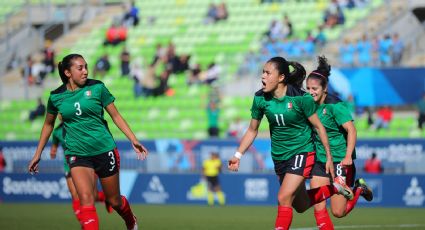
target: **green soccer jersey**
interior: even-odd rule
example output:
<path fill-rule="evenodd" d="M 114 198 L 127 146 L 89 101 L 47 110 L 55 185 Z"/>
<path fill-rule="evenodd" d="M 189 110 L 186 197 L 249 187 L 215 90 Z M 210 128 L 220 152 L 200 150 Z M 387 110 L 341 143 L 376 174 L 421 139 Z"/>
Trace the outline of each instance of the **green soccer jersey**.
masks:
<path fill-rule="evenodd" d="M 251 113 L 252 119 L 261 120 L 265 114 L 269 123 L 269 127 L 271 139 L 271 152 L 273 160 L 286 160 L 301 152 L 309 152 L 314 151 L 314 144 L 312 138 L 312 130 L 308 118 L 315 113 L 317 106 L 310 94 L 308 94 L 301 90 L 288 86 L 287 93 L 283 98 L 273 98 L 272 95 L 265 93 L 261 90 L 256 93 L 253 102 Z"/>
<path fill-rule="evenodd" d="M 100 154 L 108 151 L 114 149 L 116 145 L 104 119 L 104 108 L 115 100 L 115 99 L 101 81 L 89 79 L 83 87 L 72 92 L 66 89 L 66 85 L 62 85 L 57 89 L 51 92 L 48 103 L 47 109 L 48 113 L 54 114 L 61 113 L 63 120 L 66 133 L 65 138 L 66 148 L 65 155 L 71 155 L 92 156 Z"/>
<path fill-rule="evenodd" d="M 339 162 L 343 160 L 346 154 L 347 146 L 347 141 L 346 139 L 347 133 L 342 126 L 345 123 L 353 120 L 349 109 L 346 104 L 334 96 L 328 95 L 326 98 L 324 103 L 320 105 L 317 111 L 318 116 L 321 122 L 325 128 L 327 133 L 328 138 L 331 152 L 334 162 Z M 316 161 L 325 163 L 327 158 L 326 157 L 326 153 L 323 145 L 317 132 L 315 132 L 315 136 L 317 141 L 315 142 L 316 148 Z M 355 151 L 352 156 L 355 160 Z"/>
<path fill-rule="evenodd" d="M 52 136 L 52 143 L 62 147 L 64 151 L 64 153 L 66 148 L 65 144 L 64 135 L 65 135 L 63 127 L 63 123 L 62 123 L 56 127 L 53 131 Z M 69 165 L 68 165 L 66 161 L 66 157 L 64 157 L 64 169 L 65 173 L 69 173 L 70 171 Z"/>

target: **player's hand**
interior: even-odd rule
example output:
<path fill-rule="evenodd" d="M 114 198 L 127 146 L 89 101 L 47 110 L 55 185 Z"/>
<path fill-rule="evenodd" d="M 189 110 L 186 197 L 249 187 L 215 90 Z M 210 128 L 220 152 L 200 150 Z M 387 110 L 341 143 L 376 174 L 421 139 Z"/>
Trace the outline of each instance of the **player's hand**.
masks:
<path fill-rule="evenodd" d="M 228 169 L 231 171 L 236 171 L 234 172 L 238 171 L 240 163 L 240 159 L 236 158 L 237 157 L 232 157 L 228 162 Z"/>
<path fill-rule="evenodd" d="M 332 181 L 333 181 L 335 177 L 334 170 L 333 160 L 328 158 L 326 162 L 326 173 L 331 175 L 332 179 Z"/>
<path fill-rule="evenodd" d="M 56 152 L 50 152 L 50 159 L 55 159 L 56 157 Z"/>
<path fill-rule="evenodd" d="M 35 155 L 31 161 L 30 162 L 28 166 L 28 172 L 33 175 L 37 173 L 38 173 L 38 168 L 39 164 L 38 164 L 40 160 L 40 156 Z"/>
<path fill-rule="evenodd" d="M 353 161 L 351 157 L 346 157 L 340 162 L 341 166 L 345 167 L 349 166 L 348 167 L 352 165 L 353 163 Z"/>
<path fill-rule="evenodd" d="M 146 159 L 147 155 L 148 155 L 148 151 L 142 144 L 137 141 L 136 141 L 132 142 L 132 144 L 133 148 L 137 155 L 137 159 L 142 160 Z"/>

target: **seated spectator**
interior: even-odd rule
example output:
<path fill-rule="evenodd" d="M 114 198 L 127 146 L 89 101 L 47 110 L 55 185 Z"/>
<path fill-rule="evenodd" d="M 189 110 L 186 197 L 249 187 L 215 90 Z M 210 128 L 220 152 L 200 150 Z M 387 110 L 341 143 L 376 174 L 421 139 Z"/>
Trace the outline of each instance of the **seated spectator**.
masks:
<path fill-rule="evenodd" d="M 191 56 L 189 55 L 180 55 L 182 56 L 178 57 L 178 61 L 177 61 L 175 66 L 173 66 L 173 73 L 181 73 L 186 71 L 189 70 L 189 61 Z"/>
<path fill-rule="evenodd" d="M 118 26 L 114 24 L 112 24 L 111 27 L 109 27 L 106 33 L 106 38 L 104 42 L 104 45 L 113 45 L 113 46 L 117 45 L 126 40 L 127 36 L 127 29 L 123 26 Z"/>
<path fill-rule="evenodd" d="M 163 58 L 166 54 L 167 50 L 163 47 L 162 47 L 161 43 L 159 43 L 156 45 L 156 49 L 155 54 L 152 61 L 150 65 L 152 66 L 156 64 L 158 60 L 162 60 Z"/>
<path fill-rule="evenodd" d="M 226 20 L 228 18 L 228 14 L 227 7 L 225 2 L 220 3 L 216 8 L 217 10 L 216 17 L 216 21 L 222 20 Z"/>
<path fill-rule="evenodd" d="M 132 78 L 134 82 L 133 90 L 135 98 L 136 98 L 143 95 L 143 92 L 142 81 L 144 77 L 143 68 L 142 70 L 141 61 L 136 60 L 132 65 L 129 73 Z"/>
<path fill-rule="evenodd" d="M 136 6 L 134 1 L 132 1 L 130 6 L 128 10 L 124 15 L 124 16 L 123 20 L 125 25 L 130 26 L 137 26 L 139 23 L 139 8 Z"/>
<path fill-rule="evenodd" d="M 109 71 L 111 66 L 109 60 L 108 55 L 105 54 L 96 61 L 93 71 L 93 78 L 96 78 L 99 73 L 101 77 L 104 77 L 107 72 Z"/>
<path fill-rule="evenodd" d="M 121 53 L 120 57 L 121 65 L 121 76 L 128 76 L 130 72 L 130 54 L 126 48 L 125 47 Z"/>
<path fill-rule="evenodd" d="M 38 103 L 36 108 L 34 110 L 30 111 L 29 116 L 29 121 L 31 121 L 31 122 L 37 118 L 37 117 L 44 116 L 44 115 L 46 111 L 46 107 L 43 103 L 41 99 L 42 98 L 38 98 L 37 103 Z"/>
<path fill-rule="evenodd" d="M 204 82 L 209 85 L 210 85 L 218 79 L 221 72 L 221 71 L 220 67 L 213 62 L 209 65 L 207 70 L 205 72 L 205 78 Z"/>
<path fill-rule="evenodd" d="M 383 172 L 383 168 L 381 164 L 381 162 L 377 157 L 376 153 L 372 153 L 371 158 L 367 159 L 365 163 L 364 168 L 363 167 L 364 172 L 374 174 L 378 174 Z"/>
<path fill-rule="evenodd" d="M 393 116 L 393 112 L 391 107 L 389 106 L 384 106 L 380 108 L 379 108 L 376 113 L 377 115 L 375 122 L 373 125 L 373 129 L 378 130 L 381 128 L 383 128 L 387 129 L 391 121 Z"/>
<path fill-rule="evenodd" d="M 170 70 L 166 70 L 162 72 L 159 79 L 159 85 L 152 90 L 152 95 L 155 96 L 155 97 L 164 95 L 169 89 L 168 83 L 169 77 L 171 73 Z"/>
<path fill-rule="evenodd" d="M 209 8 L 208 6 L 207 14 L 204 21 L 205 24 L 215 23 L 216 22 L 217 14 L 217 9 L 214 3 L 210 3 Z"/>
<path fill-rule="evenodd" d="M 199 84 L 203 82 L 200 80 L 201 70 L 202 72 L 201 67 L 199 63 L 196 63 L 194 67 L 190 69 L 187 81 L 187 82 L 188 85 L 197 84 Z"/>
<path fill-rule="evenodd" d="M 55 55 L 55 51 L 52 47 L 52 43 L 50 40 L 46 40 L 45 43 L 45 47 L 42 52 L 43 52 L 43 64 L 45 65 L 47 74 L 48 73 L 53 73 L 55 70 L 55 61 L 54 63 Z"/>
<path fill-rule="evenodd" d="M 337 25 L 340 24 L 344 24 L 345 20 L 345 17 L 343 13 L 342 8 L 339 3 L 338 0 L 332 0 L 325 12 L 324 21 L 326 26 L 330 28 L 332 28 Z"/>
<path fill-rule="evenodd" d="M 285 37 L 291 37 L 293 34 L 293 28 L 292 23 L 289 18 L 288 15 L 285 14 L 284 17 L 282 31 L 282 35 Z"/>

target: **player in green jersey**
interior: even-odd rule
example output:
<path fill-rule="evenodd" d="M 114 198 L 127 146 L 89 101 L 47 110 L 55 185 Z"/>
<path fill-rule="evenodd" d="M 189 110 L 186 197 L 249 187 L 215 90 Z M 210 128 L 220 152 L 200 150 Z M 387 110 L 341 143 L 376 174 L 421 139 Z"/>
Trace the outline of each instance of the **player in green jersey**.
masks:
<path fill-rule="evenodd" d="M 66 161 L 66 157 L 64 157 L 64 166 L 65 176 L 68 188 L 71 195 L 72 203 L 72 207 L 77 220 L 81 223 L 81 219 L 80 204 L 79 198 L 70 174 L 70 169 Z M 50 151 L 50 158 L 55 160 L 57 153 L 58 147 L 61 146 L 64 151 L 66 147 L 64 138 L 65 132 L 63 126 L 62 118 L 60 114 L 57 115 L 61 123 L 53 130 L 52 137 L 52 143 Z M 97 190 L 97 185 L 94 188 L 94 193 L 96 196 L 96 201 L 101 202 L 105 202 L 105 196 L 103 192 Z M 113 211 L 112 207 L 106 203 L 105 203 L 107 211 L 110 213 Z M 95 180 L 97 180 L 96 174 L 95 176 Z"/>
<path fill-rule="evenodd" d="M 99 229 L 99 222 L 94 203 L 95 199 L 94 188 L 96 184 L 94 173 L 99 177 L 107 201 L 124 220 L 128 229 L 137 229 L 137 221 L 126 198 L 120 195 L 119 178 L 119 154 L 112 136 L 103 117 L 105 109 L 116 125 L 129 139 L 139 159 L 145 159 L 148 153 L 147 149 L 139 142 L 114 105 L 114 98 L 102 82 L 96 80 L 88 79 L 88 70 L 87 63 L 80 54 L 71 54 L 64 57 L 58 65 L 59 74 L 63 83 L 60 87 L 51 92 L 48 103 L 46 117 L 41 133 L 39 143 L 33 158 L 30 162 L 28 168 L 29 172 L 33 174 L 38 172 L 38 167 L 42 152 L 52 132 L 58 112 L 62 115 L 64 126 L 66 133 L 65 137 L 67 162 L 71 169 L 71 176 L 80 199 L 81 221 L 84 229 Z"/>
<path fill-rule="evenodd" d="M 345 180 L 347 185 L 353 186 L 355 175 L 355 166 L 353 161 L 355 158 L 356 131 L 350 111 L 346 104 L 337 97 L 328 93 L 328 85 L 331 68 L 324 56 L 318 58 L 319 65 L 307 78 L 307 89 L 319 106 L 316 112 L 328 135 L 329 143 L 334 163 L 335 174 L 339 180 Z M 340 218 L 348 214 L 355 206 L 360 195 L 364 196 L 369 202 L 373 198 L 371 190 L 368 188 L 363 179 L 358 179 L 354 191 L 354 198 L 348 201 L 344 196 L 338 195 L 332 196 L 330 200 L 332 214 L 336 217 Z M 326 169 L 325 164 L 327 159 L 325 148 L 321 142 L 316 140 L 316 163 L 313 168 L 311 183 L 311 188 L 316 188 L 321 186 L 330 184 L 331 179 L 325 171 Z M 322 201 L 314 206 L 315 211 L 314 213 L 318 228 L 324 230 L 333 230 L 334 227 L 326 209 L 326 202 Z M 315 136 L 318 140 L 322 139 L 316 132 Z"/>
<path fill-rule="evenodd" d="M 345 192 L 345 184 L 330 185 L 307 191 L 305 185 L 305 179 L 310 177 L 310 173 L 315 161 L 314 143 L 312 137 L 312 128 L 317 130 L 325 147 L 327 159 L 326 164 L 326 172 L 333 176 L 333 163 L 325 129 L 321 123 L 315 111 L 317 106 L 311 95 L 299 88 L 306 75 L 304 67 L 298 63 L 288 63 L 283 57 L 273 57 L 263 67 L 262 81 L 263 87 L 255 95 L 251 111 L 251 121 L 248 129 L 242 138 L 236 153 L 229 161 L 228 168 L 233 171 L 237 171 L 243 154 L 253 142 L 257 135 L 261 120 L 265 115 L 268 121 L 271 139 L 271 152 L 278 178 L 281 185 L 278 194 L 278 212 L 275 224 L 275 229 L 289 229 L 292 221 L 292 206 L 299 212 L 303 212 L 314 204 L 329 198 L 332 194 Z M 290 73 L 290 66 L 295 69 Z"/>

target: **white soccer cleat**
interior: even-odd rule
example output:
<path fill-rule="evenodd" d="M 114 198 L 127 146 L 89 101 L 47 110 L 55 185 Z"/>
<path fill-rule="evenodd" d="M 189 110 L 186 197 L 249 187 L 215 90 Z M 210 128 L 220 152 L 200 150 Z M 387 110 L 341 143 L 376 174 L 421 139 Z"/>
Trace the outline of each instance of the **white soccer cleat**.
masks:
<path fill-rule="evenodd" d="M 336 189 L 337 187 L 338 193 L 338 194 L 342 195 L 348 200 L 352 200 L 354 196 L 354 195 L 350 187 L 346 185 L 344 177 L 338 176 L 336 178 L 335 176 L 334 182 L 333 184 Z"/>

